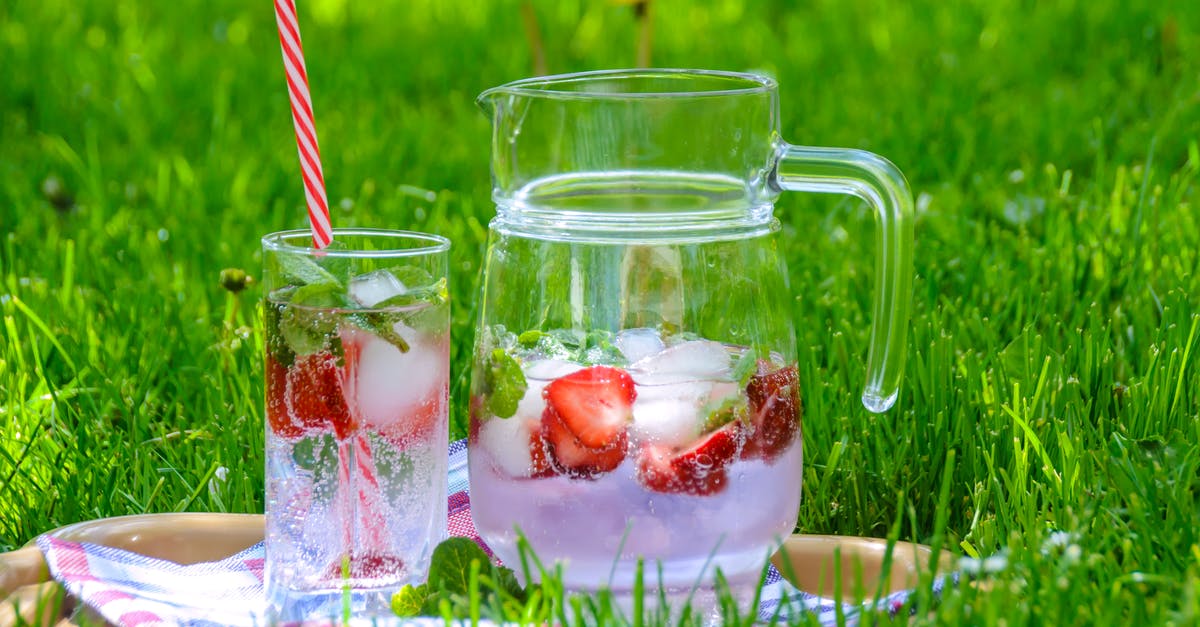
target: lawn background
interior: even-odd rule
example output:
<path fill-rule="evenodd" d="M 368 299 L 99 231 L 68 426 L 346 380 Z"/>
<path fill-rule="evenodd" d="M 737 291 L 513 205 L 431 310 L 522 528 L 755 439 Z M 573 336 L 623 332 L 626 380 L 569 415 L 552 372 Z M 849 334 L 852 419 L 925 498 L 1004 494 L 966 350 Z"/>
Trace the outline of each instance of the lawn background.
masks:
<path fill-rule="evenodd" d="M 899 405 L 885 416 L 870 416 L 859 403 L 874 267 L 872 217 L 857 202 L 789 194 L 777 204 L 795 297 L 791 312 L 797 321 L 806 416 L 802 531 L 911 538 L 970 556 L 1006 555 L 993 587 L 952 593 L 932 621 L 1196 622 L 1200 603 L 1200 231 L 1196 192 L 1200 154 L 1200 2 L 841 1 L 761 2 L 654 0 L 652 64 L 768 72 L 781 82 L 783 137 L 795 143 L 860 147 L 886 155 L 907 174 L 918 199 L 916 269 L 908 367 Z M 260 274 L 259 236 L 304 224 L 303 198 L 270 2 L 4 0 L 0 10 L 0 550 L 16 547 L 48 528 L 84 519 L 144 511 L 262 511 L 261 293 L 255 283 L 235 296 L 217 280 L 224 267 Z M 533 58 L 517 0 L 486 2 L 301 0 L 300 13 L 334 223 L 436 231 L 453 239 L 453 436 L 462 436 L 479 267 L 490 215 L 487 122 L 472 102 L 482 89 L 533 73 Z M 635 64 L 640 27 L 633 8 L 618 2 L 533 2 L 551 73 Z"/>

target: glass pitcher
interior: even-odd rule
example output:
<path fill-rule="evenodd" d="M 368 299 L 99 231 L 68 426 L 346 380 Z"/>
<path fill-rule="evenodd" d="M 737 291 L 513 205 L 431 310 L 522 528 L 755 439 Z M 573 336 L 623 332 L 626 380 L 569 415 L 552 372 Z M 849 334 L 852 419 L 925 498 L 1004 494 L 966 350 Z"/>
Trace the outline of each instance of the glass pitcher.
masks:
<path fill-rule="evenodd" d="M 912 198 L 904 178 L 888 160 L 861 150 L 793 146 L 780 139 L 777 84 L 763 75 L 688 70 L 630 70 L 593 72 L 522 80 L 489 90 L 478 98 L 494 124 L 491 162 L 497 215 L 491 223 L 473 369 L 469 459 L 473 519 L 480 535 L 504 562 L 520 565 L 520 536 L 544 564 L 561 563 L 566 587 L 632 592 L 639 559 L 644 561 L 645 583 L 672 593 L 711 585 L 717 568 L 732 586 L 753 586 L 769 556 L 795 527 L 802 490 L 801 400 L 791 308 L 793 288 L 779 246 L 773 202 L 782 190 L 843 193 L 863 198 L 878 211 L 876 293 L 864 405 L 878 413 L 895 403 L 903 364 L 912 266 Z"/>

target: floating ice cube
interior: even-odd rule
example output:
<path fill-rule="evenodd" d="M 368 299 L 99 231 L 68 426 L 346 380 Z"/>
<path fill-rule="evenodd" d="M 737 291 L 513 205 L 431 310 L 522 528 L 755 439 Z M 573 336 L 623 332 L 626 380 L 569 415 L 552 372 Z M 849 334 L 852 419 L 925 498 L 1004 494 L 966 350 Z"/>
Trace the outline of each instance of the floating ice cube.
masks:
<path fill-rule="evenodd" d="M 542 397 L 542 393 L 548 382 L 531 379 L 527 379 L 527 388 L 525 394 L 519 402 L 516 412 L 515 417 L 520 418 L 534 420 L 540 420 L 545 407 L 544 401 Z"/>
<path fill-rule="evenodd" d="M 370 308 L 395 296 L 403 294 L 407 291 L 407 287 L 389 271 L 384 268 L 373 272 L 357 276 L 351 280 L 349 290 L 350 294 L 358 303 L 364 307 Z"/>
<path fill-rule="evenodd" d="M 429 408 L 445 391 L 449 378 L 445 348 L 402 323 L 397 323 L 394 330 L 409 342 L 409 352 L 402 352 L 394 345 L 370 333 L 354 332 L 351 341 L 357 342 L 359 351 L 354 382 L 359 417 L 366 425 L 378 428 L 387 426 L 402 420 L 410 420 Z"/>
<path fill-rule="evenodd" d="M 629 370 L 636 383 L 657 383 L 706 380 L 728 379 L 731 375 L 731 361 L 729 351 L 720 343 L 707 340 L 692 340 L 673 346 L 655 354 L 642 358 L 630 366 Z"/>
<path fill-rule="evenodd" d="M 509 418 L 492 418 L 482 424 L 478 434 L 480 446 L 489 453 L 495 464 L 502 472 L 511 477 L 530 477 L 532 468 L 531 437 L 533 428 L 538 422 L 524 419 L 519 415 Z"/>
<path fill-rule="evenodd" d="M 614 344 L 631 364 L 658 353 L 664 349 L 664 344 L 657 330 L 649 328 L 636 328 L 623 330 L 617 334 Z"/>
<path fill-rule="evenodd" d="M 681 447 L 693 441 L 701 434 L 704 421 L 707 417 L 702 410 L 707 406 L 714 387 L 712 383 L 689 381 L 646 385 L 638 385 L 633 410 L 632 434 L 636 440 L 675 447 Z"/>
<path fill-rule="evenodd" d="M 524 368 L 524 373 L 527 379 L 536 379 L 548 382 L 554 379 L 582 370 L 584 366 L 570 361 L 554 359 L 543 360 L 528 362 Z"/>
<path fill-rule="evenodd" d="M 527 390 L 518 405 L 516 417 L 540 421 L 545 405 L 542 395 L 544 389 L 552 380 L 583 369 L 581 365 L 572 362 L 551 359 L 528 363 L 523 370 L 526 376 Z"/>

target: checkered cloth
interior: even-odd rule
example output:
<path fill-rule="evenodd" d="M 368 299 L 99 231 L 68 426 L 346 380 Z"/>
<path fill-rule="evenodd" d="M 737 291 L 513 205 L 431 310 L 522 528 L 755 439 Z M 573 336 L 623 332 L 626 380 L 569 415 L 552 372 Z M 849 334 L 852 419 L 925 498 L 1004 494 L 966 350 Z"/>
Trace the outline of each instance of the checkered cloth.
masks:
<path fill-rule="evenodd" d="M 183 565 L 94 544 L 73 542 L 45 535 L 36 539 L 54 576 L 70 594 L 113 624 L 125 626 L 176 625 L 203 627 L 219 625 L 265 625 L 265 594 L 263 584 L 264 547 L 261 543 L 218 562 Z M 768 622 L 773 616 L 785 620 L 799 613 L 813 613 L 822 624 L 837 624 L 839 611 L 835 602 L 794 589 L 773 567 L 769 569 L 759 608 L 760 618 Z M 475 529 L 470 514 L 465 441 L 451 443 L 449 454 L 448 534 L 469 537 L 491 554 Z M 903 607 L 908 595 L 903 591 L 882 599 L 879 606 L 895 613 Z M 864 606 L 844 605 L 839 613 L 852 625 Z M 442 619 L 417 619 L 407 624 L 443 625 Z M 940 581 L 934 591 L 940 591 Z"/>

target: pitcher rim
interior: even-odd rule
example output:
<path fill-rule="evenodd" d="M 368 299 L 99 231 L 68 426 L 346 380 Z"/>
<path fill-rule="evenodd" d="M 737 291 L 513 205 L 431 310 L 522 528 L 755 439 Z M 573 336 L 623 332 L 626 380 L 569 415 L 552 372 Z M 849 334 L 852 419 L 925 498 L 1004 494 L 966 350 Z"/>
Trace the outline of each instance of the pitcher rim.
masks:
<path fill-rule="evenodd" d="M 502 93 L 558 99 L 618 100 L 635 99 L 689 98 L 746 95 L 771 92 L 777 88 L 777 82 L 767 75 L 747 72 L 677 68 L 626 68 L 585 71 L 524 78 L 485 90 L 477 97 L 477 102 L 483 103 L 491 96 Z M 634 91 L 630 90 L 614 91 L 598 91 L 553 89 L 557 85 L 611 78 L 675 78 L 679 77 L 716 78 L 740 81 L 742 85 L 726 88 L 704 89 L 684 89 L 677 91 Z"/>

